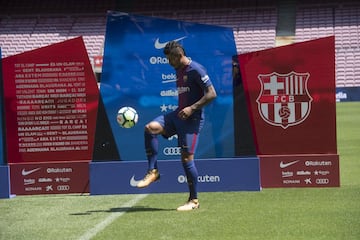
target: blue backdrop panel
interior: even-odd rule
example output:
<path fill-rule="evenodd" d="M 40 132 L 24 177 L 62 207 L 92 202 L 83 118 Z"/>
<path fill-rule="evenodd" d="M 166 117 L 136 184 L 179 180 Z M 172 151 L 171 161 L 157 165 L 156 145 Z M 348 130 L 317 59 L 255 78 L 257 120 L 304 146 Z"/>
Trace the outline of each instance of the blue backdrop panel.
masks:
<path fill-rule="evenodd" d="M 160 181 L 154 183 L 147 188 L 141 189 L 136 188 L 136 182 L 142 178 L 148 163 L 143 161 L 123 162 L 113 161 L 111 162 L 94 162 L 90 163 L 90 194 L 94 195 L 113 194 L 127 194 L 150 193 L 164 193 L 187 192 L 188 188 L 186 183 L 186 179 L 180 161 L 163 161 L 159 162 L 159 167 L 161 176 Z M 200 192 L 233 191 L 260 191 L 259 160 L 257 157 L 250 157 L 248 158 L 212 159 L 202 160 L 196 160 L 199 172 L 198 185 Z"/>
<path fill-rule="evenodd" d="M 0 198 L 9 198 L 10 196 L 10 179 L 9 170 L 9 166 L 0 166 Z"/>
<path fill-rule="evenodd" d="M 360 87 L 337 87 L 336 90 L 336 100 L 337 102 L 356 101 L 360 101 Z"/>
<path fill-rule="evenodd" d="M 100 91 L 106 114 L 107 114 L 121 160 L 129 161 L 144 160 L 145 156 L 143 137 L 144 125 L 157 116 L 173 110 L 177 107 L 177 90 L 175 84 L 176 78 L 174 69 L 169 65 L 167 60 L 163 53 L 163 49 L 166 43 L 171 40 L 176 40 L 184 46 L 187 56 L 205 66 L 218 94 L 217 99 L 205 108 L 205 116 L 207 121 L 201 133 L 197 154 L 196 158 L 228 158 L 234 156 L 233 95 L 232 84 L 232 56 L 236 54 L 236 48 L 232 28 L 208 25 L 116 12 L 110 12 L 107 18 L 104 53 Z M 139 122 L 134 128 L 126 129 L 120 128 L 116 121 L 117 110 L 123 106 L 132 106 L 139 112 Z M 163 150 L 177 145 L 176 136 L 168 140 L 160 141 L 159 160 L 168 160 L 180 158 L 179 152 Z"/>

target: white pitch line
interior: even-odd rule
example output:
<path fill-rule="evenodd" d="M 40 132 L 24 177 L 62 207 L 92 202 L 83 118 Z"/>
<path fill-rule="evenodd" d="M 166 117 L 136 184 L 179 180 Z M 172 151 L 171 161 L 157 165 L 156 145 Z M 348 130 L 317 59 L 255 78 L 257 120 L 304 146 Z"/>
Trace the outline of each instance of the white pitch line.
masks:
<path fill-rule="evenodd" d="M 103 230 L 115 220 L 127 212 L 128 211 L 124 211 L 120 212 L 115 212 L 111 214 L 105 219 L 94 227 L 88 231 L 83 235 L 78 239 L 80 240 L 89 240 L 93 237 L 98 233 Z M 135 204 L 147 196 L 149 194 L 138 194 L 137 196 L 132 199 L 121 206 L 121 208 L 130 208 L 134 206 Z"/>

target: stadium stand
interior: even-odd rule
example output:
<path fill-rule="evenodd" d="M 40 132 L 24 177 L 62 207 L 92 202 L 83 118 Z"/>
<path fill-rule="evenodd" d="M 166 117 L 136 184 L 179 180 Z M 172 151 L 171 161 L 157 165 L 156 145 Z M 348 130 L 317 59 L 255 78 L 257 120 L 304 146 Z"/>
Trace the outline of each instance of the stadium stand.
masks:
<path fill-rule="evenodd" d="M 69 0 L 49 1 L 36 0 L 32 1 L 23 0 L 1 1 L 0 20 L 0 45 L 2 49 L 2 58 L 79 36 L 83 37 L 91 62 L 95 56 L 102 55 L 106 23 L 106 10 L 114 10 L 201 23 L 212 24 L 233 28 L 238 54 L 269 48 L 276 46 L 276 41 L 279 4 L 287 0 L 252 1 L 248 0 L 234 1 L 230 0 L 168 1 L 151 0 L 125 1 L 106 0 L 102 1 Z M 360 49 L 359 45 L 360 33 L 360 3 L 356 1 L 340 1 L 332 0 L 326 1 L 314 0 L 312 1 L 296 1 L 295 35 L 294 42 L 299 42 L 327 36 L 335 35 L 336 59 L 336 81 L 337 87 L 360 86 Z"/>
<path fill-rule="evenodd" d="M 101 54 L 105 32 L 105 25 L 106 17 L 101 15 L 89 16 L 79 16 L 70 15 L 66 16 L 54 16 L 26 17 L 19 16 L 1 19 L 0 38 L 0 43 L 3 53 L 3 57 L 12 55 L 66 40 L 79 36 L 83 36 L 84 41 L 87 48 L 90 59 L 94 56 Z"/>
<path fill-rule="evenodd" d="M 276 7 L 258 7 L 255 9 L 250 8 L 240 9 L 229 9 L 194 11 L 182 11 L 174 15 L 159 14 L 158 16 L 181 20 L 206 24 L 210 24 L 228 27 L 233 29 L 238 53 L 243 53 L 273 47 L 275 46 L 276 20 Z"/>
<path fill-rule="evenodd" d="M 335 35 L 336 63 L 336 82 L 338 87 L 345 87 L 360 86 L 360 77 L 359 73 L 360 59 L 360 50 L 359 46 L 360 34 L 360 4 L 353 4 L 339 3 L 337 4 L 332 4 L 316 5 L 314 4 L 300 5 L 297 10 L 296 23 L 296 42 L 304 41 L 327 36 Z"/>

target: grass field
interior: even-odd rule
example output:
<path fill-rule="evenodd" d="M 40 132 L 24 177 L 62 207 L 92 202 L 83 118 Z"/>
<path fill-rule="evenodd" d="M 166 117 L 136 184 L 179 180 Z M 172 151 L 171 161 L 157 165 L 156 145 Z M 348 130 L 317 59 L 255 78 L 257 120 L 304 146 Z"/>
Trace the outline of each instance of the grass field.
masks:
<path fill-rule="evenodd" d="M 39 239 L 43 240 L 70 239 L 78 240 L 93 239 L 99 240 L 118 239 L 205 239 L 224 240 L 228 239 L 263 240 L 267 239 L 284 240 L 318 239 L 331 240 L 360 240 L 360 102 L 351 102 L 347 103 L 337 103 L 337 128 L 338 150 L 340 157 L 341 188 L 302 188 L 264 189 L 259 192 L 232 192 L 200 193 L 201 208 L 195 211 L 182 213 L 173 210 L 186 199 L 187 194 L 113 195 L 101 196 L 57 195 L 43 196 L 20 196 L 10 199 L 0 199 L 0 240 L 27 239 Z"/>

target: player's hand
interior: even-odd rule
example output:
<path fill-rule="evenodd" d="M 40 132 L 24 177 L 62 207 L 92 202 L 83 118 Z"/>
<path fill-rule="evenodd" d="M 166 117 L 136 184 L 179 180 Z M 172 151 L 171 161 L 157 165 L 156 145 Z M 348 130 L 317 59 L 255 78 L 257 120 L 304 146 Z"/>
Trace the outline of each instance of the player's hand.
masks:
<path fill-rule="evenodd" d="M 188 106 L 189 107 L 186 107 L 179 111 L 178 116 L 180 119 L 185 120 L 192 115 L 193 111 L 193 109 L 192 108 Z"/>

